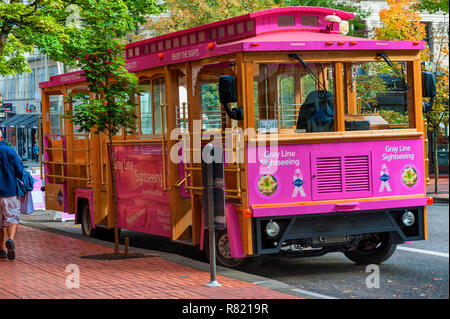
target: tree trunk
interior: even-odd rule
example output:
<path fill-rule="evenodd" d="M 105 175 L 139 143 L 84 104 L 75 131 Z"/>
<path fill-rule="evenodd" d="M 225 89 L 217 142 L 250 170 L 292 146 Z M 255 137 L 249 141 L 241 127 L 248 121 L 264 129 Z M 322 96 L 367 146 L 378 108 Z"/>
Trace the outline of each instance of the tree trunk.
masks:
<path fill-rule="evenodd" d="M 437 134 L 434 134 L 433 137 L 433 150 L 434 160 L 435 166 L 434 164 L 435 183 L 435 193 L 438 193 L 439 189 L 439 167 L 438 163 L 437 140 Z"/>
<path fill-rule="evenodd" d="M 116 192 L 116 182 L 115 169 L 114 162 L 115 162 L 112 143 L 112 133 L 109 133 L 109 153 L 110 169 L 112 185 L 112 195 L 113 199 L 112 204 L 112 211 L 114 215 L 114 234 L 115 248 L 114 253 L 117 255 L 119 252 L 119 244 L 118 221 L 117 213 Z"/>

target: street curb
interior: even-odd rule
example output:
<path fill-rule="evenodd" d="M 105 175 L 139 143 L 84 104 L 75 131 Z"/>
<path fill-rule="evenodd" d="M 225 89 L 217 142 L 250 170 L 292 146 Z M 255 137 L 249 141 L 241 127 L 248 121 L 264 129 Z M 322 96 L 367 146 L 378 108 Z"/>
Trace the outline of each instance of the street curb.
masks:
<path fill-rule="evenodd" d="M 254 284 L 279 292 L 306 299 L 318 299 L 294 290 L 295 288 L 285 283 L 268 278 L 243 272 L 238 270 L 217 266 L 217 274 L 234 279 Z M 209 264 L 179 255 L 165 252 L 133 247 L 129 247 L 129 252 L 145 254 L 161 258 L 165 260 L 206 272 L 210 271 Z M 48 226 L 43 224 L 37 224 L 40 222 L 20 221 L 21 225 L 60 235 L 66 236 L 111 248 L 114 248 L 114 243 L 94 238 L 91 238 L 57 229 Z M 119 249 L 123 251 L 124 249 L 124 245 L 120 244 Z"/>
<path fill-rule="evenodd" d="M 449 198 L 443 198 L 437 197 L 433 197 L 434 203 L 441 203 L 448 204 L 449 202 Z"/>

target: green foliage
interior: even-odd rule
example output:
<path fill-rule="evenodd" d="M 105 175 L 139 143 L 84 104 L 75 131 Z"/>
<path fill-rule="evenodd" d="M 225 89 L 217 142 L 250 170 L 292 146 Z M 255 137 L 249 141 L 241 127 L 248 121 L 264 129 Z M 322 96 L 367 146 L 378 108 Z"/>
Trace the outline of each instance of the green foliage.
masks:
<path fill-rule="evenodd" d="M 201 93 L 202 105 L 208 107 L 219 107 L 220 103 L 218 93 L 218 84 L 216 83 L 209 83 L 207 84 L 203 84 L 201 87 Z"/>
<path fill-rule="evenodd" d="M 387 110 L 382 110 L 381 109 L 380 114 L 389 124 L 405 124 L 409 123 L 409 120 L 408 113 L 404 114 L 395 111 Z"/>
<path fill-rule="evenodd" d="M 156 20 L 152 19 L 148 21 L 148 27 L 157 35 L 165 34 L 171 32 L 182 30 L 212 22 L 270 8 L 289 6 L 313 6 L 334 8 L 355 13 L 355 18 L 348 22 L 354 27 L 350 31 L 350 35 L 365 36 L 365 25 L 363 21 L 371 13 L 355 5 L 344 1 L 328 0 L 213 0 L 201 0 L 197 1 L 179 0 L 165 0 L 166 15 L 160 17 Z"/>
<path fill-rule="evenodd" d="M 71 119 L 74 125 L 79 126 L 79 131 L 90 132 L 93 127 L 96 133 L 102 132 L 112 136 L 118 133 L 122 127 L 131 128 L 135 126 L 134 104 L 130 101 L 130 96 L 134 95 L 139 89 L 137 77 L 133 73 L 129 73 L 124 67 L 125 59 L 122 51 L 122 47 L 118 45 L 117 40 L 105 37 L 103 43 L 96 39 L 98 46 L 96 52 L 89 54 L 87 53 L 79 58 L 79 63 L 82 67 L 88 83 L 88 88 L 90 93 L 94 94 L 94 98 L 90 98 L 83 92 L 69 94 L 67 100 L 72 103 L 82 101 L 76 107 L 72 113 L 66 113 L 66 118 Z"/>
<path fill-rule="evenodd" d="M 357 75 L 356 82 L 356 89 L 357 95 L 361 100 L 361 106 L 365 109 L 363 113 L 367 112 L 371 113 L 372 106 L 376 106 L 377 102 L 377 94 L 384 94 L 387 92 L 386 85 L 385 81 L 380 77 L 380 74 L 390 74 L 386 67 L 384 63 L 364 63 L 361 68 L 361 72 Z"/>
<path fill-rule="evenodd" d="M 449 0 L 420 0 L 415 6 L 417 10 L 424 11 L 430 13 L 435 13 L 441 11 L 447 13 L 449 12 Z"/>
<path fill-rule="evenodd" d="M 31 1 L 11 0 L 7 3 L 0 1 L 0 74 L 5 75 L 25 72 L 29 69 L 24 55 L 33 52 L 33 47 L 39 48 L 40 52 L 47 54 L 54 60 L 72 65 L 76 63 L 75 59 L 80 50 L 84 52 L 97 39 L 108 35 L 102 33 L 103 27 L 109 27 L 108 36 L 116 38 L 124 38 L 138 27 L 139 23 L 144 23 L 146 15 L 160 13 L 163 7 L 157 4 L 157 0 L 117 0 L 113 1 L 99 0 L 39 0 Z M 99 28 L 92 28 L 95 24 Z"/>
<path fill-rule="evenodd" d="M 332 0 L 286 0 L 284 4 L 286 6 L 313 6 L 329 8 L 337 9 L 345 11 L 354 13 L 355 17 L 348 22 L 352 26 L 350 29 L 349 35 L 363 37 L 367 37 L 367 31 L 365 28 L 365 24 L 364 20 L 370 15 L 370 11 L 365 10 L 356 4 L 362 1 L 358 0 L 350 2 L 348 1 Z"/>

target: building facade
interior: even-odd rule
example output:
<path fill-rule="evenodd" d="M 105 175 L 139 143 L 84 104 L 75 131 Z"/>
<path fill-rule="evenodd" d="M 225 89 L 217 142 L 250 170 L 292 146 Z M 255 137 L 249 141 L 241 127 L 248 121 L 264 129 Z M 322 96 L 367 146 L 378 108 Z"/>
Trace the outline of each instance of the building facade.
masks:
<path fill-rule="evenodd" d="M 5 139 L 15 148 L 22 160 L 26 160 L 37 159 L 36 149 L 35 145 L 39 146 L 38 125 L 41 112 L 41 92 L 39 86 L 40 82 L 48 81 L 51 76 L 57 75 L 63 73 L 64 66 L 60 63 L 50 60 L 45 54 L 36 53 L 28 57 L 28 62 L 30 66 L 31 72 L 14 75 L 4 76 L 0 76 L 0 91 L 2 102 L 0 109 L 0 128 Z M 52 108 L 57 112 L 62 111 L 62 100 L 56 96 L 51 98 Z"/>

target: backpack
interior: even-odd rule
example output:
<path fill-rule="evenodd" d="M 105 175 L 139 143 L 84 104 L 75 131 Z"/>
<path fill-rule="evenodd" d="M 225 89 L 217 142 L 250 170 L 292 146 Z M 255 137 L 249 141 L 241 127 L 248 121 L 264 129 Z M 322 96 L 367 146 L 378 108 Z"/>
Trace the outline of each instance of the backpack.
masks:
<path fill-rule="evenodd" d="M 306 129 L 306 132 L 328 132 L 334 130 L 334 112 L 333 95 L 329 91 L 321 90 L 317 90 L 309 93 L 305 101 L 301 107 L 297 123 L 297 129 Z"/>
<path fill-rule="evenodd" d="M 33 186 L 36 179 L 33 178 L 28 171 L 24 170 L 23 171 L 23 175 L 22 180 L 21 180 L 17 178 L 16 179 L 17 190 L 18 196 L 24 196 L 28 192 L 33 191 Z"/>

